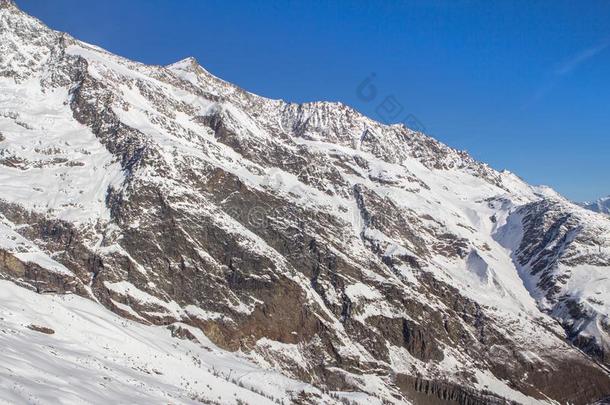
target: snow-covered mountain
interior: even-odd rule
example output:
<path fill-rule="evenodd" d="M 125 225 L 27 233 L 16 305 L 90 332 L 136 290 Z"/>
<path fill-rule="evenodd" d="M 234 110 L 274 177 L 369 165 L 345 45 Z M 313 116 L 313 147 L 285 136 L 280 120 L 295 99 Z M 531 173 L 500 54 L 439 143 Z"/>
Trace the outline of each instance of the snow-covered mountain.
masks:
<path fill-rule="evenodd" d="M 598 199 L 597 201 L 591 202 L 586 202 L 579 205 L 583 206 L 583 207 L 592 211 L 605 214 L 610 215 L 610 196 Z"/>
<path fill-rule="evenodd" d="M 209 74 L 192 57 L 165 67 L 138 64 L 50 29 L 19 10 L 10 0 L 0 0 L 0 278 L 0 336 L 4 349 L 0 355 L 0 399 L 10 403 L 200 402 L 207 403 L 333 403 L 494 404 L 591 403 L 610 395 L 610 277 L 610 221 L 572 203 L 548 188 L 530 186 L 513 174 L 498 171 L 405 126 L 380 124 L 341 104 L 325 102 L 295 104 L 259 97 Z"/>

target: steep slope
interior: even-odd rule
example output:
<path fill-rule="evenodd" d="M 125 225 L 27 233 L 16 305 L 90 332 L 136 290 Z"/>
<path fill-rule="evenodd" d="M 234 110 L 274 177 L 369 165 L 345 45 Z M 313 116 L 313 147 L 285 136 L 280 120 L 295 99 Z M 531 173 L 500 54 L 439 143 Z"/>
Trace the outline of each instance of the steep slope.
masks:
<path fill-rule="evenodd" d="M 596 214 L 581 210 L 576 210 L 564 200 L 547 199 L 522 206 L 512 214 L 501 233 L 510 234 L 519 229 L 523 236 L 518 244 L 512 243 L 514 259 L 527 287 L 542 309 L 561 321 L 568 332 L 569 338 L 579 347 L 606 364 L 610 362 L 608 355 L 610 348 L 608 337 L 610 308 L 608 282 L 608 265 L 610 261 L 610 250 L 608 244 L 610 237 L 610 223 Z"/>
<path fill-rule="evenodd" d="M 509 172 L 499 172 L 422 134 L 400 126 L 383 126 L 338 103 L 292 104 L 253 95 L 211 75 L 190 58 L 167 67 L 148 66 L 132 62 L 49 29 L 5 0 L 0 11 L 0 191 L 1 195 L 0 276 L 40 293 L 76 294 L 136 322 L 154 325 L 186 326 L 203 332 L 192 336 L 202 344 L 207 340 L 258 366 L 313 385 L 291 402 L 319 403 L 322 392 L 353 392 L 349 399 L 369 404 L 373 397 L 392 403 L 587 403 L 610 394 L 608 366 L 608 282 L 610 240 L 596 237 L 608 231 L 608 221 L 568 202 L 548 189 L 531 187 Z"/>

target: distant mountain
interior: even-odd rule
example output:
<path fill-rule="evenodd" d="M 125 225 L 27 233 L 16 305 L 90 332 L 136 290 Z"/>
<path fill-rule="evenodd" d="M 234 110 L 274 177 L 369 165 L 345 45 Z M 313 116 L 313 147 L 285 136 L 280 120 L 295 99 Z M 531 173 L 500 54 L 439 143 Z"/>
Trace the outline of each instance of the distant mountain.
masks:
<path fill-rule="evenodd" d="M 585 208 L 595 212 L 602 213 L 610 215 L 610 196 L 604 198 L 600 198 L 599 200 L 592 202 L 587 202 L 579 204 Z"/>
<path fill-rule="evenodd" d="M 566 200 L 551 189 L 531 186 L 512 173 L 498 171 L 423 134 L 398 125 L 382 125 L 337 102 L 296 104 L 259 97 L 211 75 L 191 57 L 162 68 L 133 62 L 53 30 L 19 10 L 12 1 L 0 0 L 0 346 L 0 403 L 413 404 L 589 404 L 610 395 L 610 221 Z"/>

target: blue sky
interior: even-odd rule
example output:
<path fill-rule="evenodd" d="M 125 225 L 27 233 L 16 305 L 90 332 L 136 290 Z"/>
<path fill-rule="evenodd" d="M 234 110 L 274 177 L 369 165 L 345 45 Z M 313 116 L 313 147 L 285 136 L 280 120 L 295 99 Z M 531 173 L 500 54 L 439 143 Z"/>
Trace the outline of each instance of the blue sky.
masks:
<path fill-rule="evenodd" d="M 341 101 L 374 118 L 389 121 L 404 121 L 425 128 L 430 135 L 498 168 L 511 170 L 533 184 L 548 184 L 570 198 L 581 201 L 610 194 L 610 2 L 606 1 L 391 1 L 291 1 L 103 0 L 17 0 L 20 7 L 53 27 L 126 57 L 151 64 L 167 64 L 192 55 L 210 72 L 257 94 L 297 102 L 319 100 Z M 358 88 L 365 79 L 373 77 L 374 97 Z"/>

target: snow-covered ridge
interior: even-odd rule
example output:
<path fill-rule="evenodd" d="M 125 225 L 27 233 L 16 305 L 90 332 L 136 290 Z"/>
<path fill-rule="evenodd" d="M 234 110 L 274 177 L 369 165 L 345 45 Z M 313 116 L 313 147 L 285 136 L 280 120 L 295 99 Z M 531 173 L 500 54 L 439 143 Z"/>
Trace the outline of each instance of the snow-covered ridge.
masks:
<path fill-rule="evenodd" d="M 139 334 L 129 353 L 145 350 L 173 359 L 172 343 L 162 325 L 169 325 L 175 336 L 189 337 L 233 352 L 213 351 L 213 355 L 243 361 L 256 391 L 296 402 L 291 390 L 260 386 L 265 376 L 303 390 L 296 394 L 303 403 L 331 403 L 339 397 L 362 403 L 417 403 L 420 394 L 434 399 L 443 394 L 480 403 L 501 403 L 505 397 L 520 403 L 583 402 L 600 398 L 610 381 L 595 361 L 604 362 L 608 338 L 608 241 L 596 238 L 608 230 L 605 218 L 572 204 L 549 188 L 530 186 L 510 172 L 499 172 L 425 135 L 397 125 L 382 125 L 337 102 L 294 104 L 259 97 L 209 74 L 192 57 L 166 67 L 139 64 L 52 30 L 10 5 L 0 10 L 0 208 L 0 276 L 37 291 L 74 293 L 92 300 L 74 306 L 61 303 L 61 315 L 47 314 L 59 326 L 82 305 L 93 323 L 122 322 L 105 310 L 145 325 L 125 321 L 125 335 Z M 200 381 L 235 391 L 235 402 L 260 400 L 198 368 L 183 369 L 184 385 L 155 366 L 162 374 L 129 376 L 139 388 L 136 398 L 165 398 L 157 387 L 162 383 L 177 402 L 207 392 Z M 65 298 L 38 297 L 11 287 L 7 306 L 20 299 L 42 305 Z M 58 334 L 43 342 L 61 338 L 68 370 L 81 360 L 65 351 L 66 340 L 83 338 Z M 29 340 L 39 336 L 15 325 L 9 327 Z M 116 360 L 107 366 L 121 379 L 123 363 Z M 101 361 L 99 348 L 92 343 L 92 362 Z M 10 373 L 11 382 L 32 370 Z M 204 396 L 207 401 L 230 402 L 223 394 L 220 399 Z M 6 343 L 23 351 L 14 338 Z M 201 358 L 201 349 L 188 347 Z M 553 369 L 554 381 L 545 379 Z M 588 352 L 587 358 L 573 344 Z"/>

